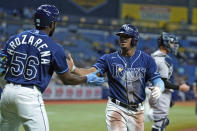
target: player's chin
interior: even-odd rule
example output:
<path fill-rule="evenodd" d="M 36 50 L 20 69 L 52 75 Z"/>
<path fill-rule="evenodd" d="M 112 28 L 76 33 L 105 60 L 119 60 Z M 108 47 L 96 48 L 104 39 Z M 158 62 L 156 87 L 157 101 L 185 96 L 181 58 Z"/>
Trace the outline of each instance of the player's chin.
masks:
<path fill-rule="evenodd" d="M 119 47 L 123 50 L 127 50 L 128 48 L 125 46 L 124 46 Z"/>

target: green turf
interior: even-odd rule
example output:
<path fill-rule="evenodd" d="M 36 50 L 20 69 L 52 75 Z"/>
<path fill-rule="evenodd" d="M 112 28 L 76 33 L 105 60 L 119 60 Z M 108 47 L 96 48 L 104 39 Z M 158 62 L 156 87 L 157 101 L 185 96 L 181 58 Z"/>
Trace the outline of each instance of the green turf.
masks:
<path fill-rule="evenodd" d="M 67 104 L 65 105 L 47 105 L 46 107 L 50 125 L 50 131 L 106 131 L 105 116 L 105 110 L 106 104 Z M 168 127 L 166 131 L 178 131 L 181 129 L 197 126 L 196 121 L 197 123 L 197 116 L 194 115 L 194 107 L 174 106 L 170 111 L 170 117 L 171 123 Z M 146 122 L 145 125 L 145 131 L 150 131 L 152 123 L 150 122 Z M 24 131 L 21 127 L 20 131 Z"/>
<path fill-rule="evenodd" d="M 197 127 L 197 116 L 195 115 L 195 111 L 194 107 L 180 106 L 176 106 L 172 108 L 171 107 L 170 113 L 170 117 L 171 123 L 169 127 L 168 126 L 169 131 L 179 131 L 180 129 L 184 129 L 193 127 Z"/>

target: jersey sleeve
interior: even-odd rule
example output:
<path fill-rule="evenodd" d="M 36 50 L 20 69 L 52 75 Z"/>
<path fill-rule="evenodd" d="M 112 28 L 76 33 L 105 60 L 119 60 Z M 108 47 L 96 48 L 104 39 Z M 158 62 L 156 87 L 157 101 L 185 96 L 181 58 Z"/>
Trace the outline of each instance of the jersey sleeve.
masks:
<path fill-rule="evenodd" d="M 105 73 L 107 69 L 107 63 L 106 62 L 107 58 L 107 54 L 103 55 L 93 66 L 94 67 L 97 69 L 98 69 L 104 73 Z"/>
<path fill-rule="evenodd" d="M 69 70 L 68 65 L 66 59 L 67 58 L 63 48 L 61 48 L 57 51 L 56 51 L 53 57 L 53 66 L 56 73 L 62 74 L 68 71 Z"/>
<path fill-rule="evenodd" d="M 148 59 L 147 63 L 148 61 L 147 65 L 146 80 L 150 80 L 150 81 L 154 79 L 161 77 L 160 76 L 159 72 L 157 70 L 157 66 L 155 61 L 152 57 L 148 57 Z"/>
<path fill-rule="evenodd" d="M 13 50 L 12 49 L 8 49 L 9 44 L 12 39 L 13 41 L 14 36 L 11 36 L 10 39 L 5 42 L 2 49 L 1 48 L 1 52 L 7 55 L 10 55 L 8 54 L 12 55 L 13 54 Z"/>

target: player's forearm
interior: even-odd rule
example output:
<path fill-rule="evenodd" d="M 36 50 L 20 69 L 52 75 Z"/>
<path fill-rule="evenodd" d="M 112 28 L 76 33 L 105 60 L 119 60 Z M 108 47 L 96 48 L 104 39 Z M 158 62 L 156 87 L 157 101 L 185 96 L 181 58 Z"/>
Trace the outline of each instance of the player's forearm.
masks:
<path fill-rule="evenodd" d="M 85 76 L 78 76 L 74 74 L 70 74 L 70 77 L 66 77 L 63 75 L 60 74 L 58 75 L 62 82 L 66 85 L 74 85 L 86 83 L 87 79 L 87 77 Z"/>
<path fill-rule="evenodd" d="M 165 88 L 168 89 L 179 90 L 179 86 L 169 82 L 166 78 L 162 78 L 163 82 L 164 80 Z"/>
<path fill-rule="evenodd" d="M 76 67 L 76 68 L 73 72 L 74 74 L 82 76 L 89 74 L 96 71 L 96 68 L 93 67 L 88 69 L 82 68 L 80 68 Z"/>

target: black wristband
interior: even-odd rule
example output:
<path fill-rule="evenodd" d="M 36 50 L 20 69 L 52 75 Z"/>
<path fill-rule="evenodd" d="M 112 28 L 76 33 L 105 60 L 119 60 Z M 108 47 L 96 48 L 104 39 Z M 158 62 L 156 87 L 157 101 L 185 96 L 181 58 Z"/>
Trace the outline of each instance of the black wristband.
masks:
<path fill-rule="evenodd" d="M 166 89 L 170 89 L 179 90 L 179 86 L 171 83 L 165 78 L 160 78 L 164 81 L 165 87 Z"/>

